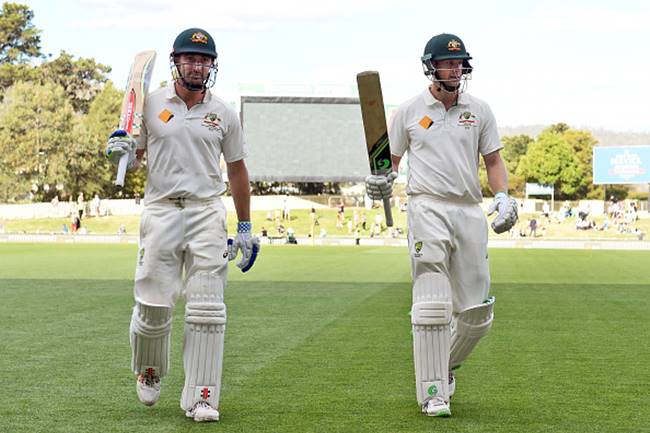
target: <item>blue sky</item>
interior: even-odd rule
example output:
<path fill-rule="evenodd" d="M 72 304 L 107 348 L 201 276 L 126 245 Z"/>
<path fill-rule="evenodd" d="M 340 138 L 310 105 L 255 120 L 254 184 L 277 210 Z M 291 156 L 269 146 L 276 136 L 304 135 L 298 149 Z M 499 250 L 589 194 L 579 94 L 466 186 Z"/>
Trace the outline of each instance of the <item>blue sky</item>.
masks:
<path fill-rule="evenodd" d="M 475 72 L 467 90 L 490 104 L 501 126 L 512 126 L 566 122 L 575 127 L 603 128 L 620 131 L 650 132 L 650 84 L 647 78 L 650 70 L 650 3 L 646 1 L 497 1 L 333 0 L 315 2 L 291 0 L 260 1 L 256 0 L 197 2 L 161 0 L 118 1 L 95 0 L 37 0 L 25 2 L 35 13 L 34 23 L 42 32 L 42 51 L 56 55 L 63 49 L 76 56 L 91 57 L 114 68 L 111 77 L 118 87 L 123 87 L 131 60 L 136 52 L 152 48 L 159 52 L 152 86 L 169 77 L 168 54 L 175 35 L 187 27 L 203 27 L 216 39 L 220 69 L 214 92 L 230 102 L 254 90 L 275 94 L 315 94 L 331 96 L 355 96 L 355 73 L 370 69 L 380 71 L 386 104 L 398 104 L 419 92 L 427 85 L 419 60 L 428 38 L 443 31 L 461 36 L 474 60 Z"/>

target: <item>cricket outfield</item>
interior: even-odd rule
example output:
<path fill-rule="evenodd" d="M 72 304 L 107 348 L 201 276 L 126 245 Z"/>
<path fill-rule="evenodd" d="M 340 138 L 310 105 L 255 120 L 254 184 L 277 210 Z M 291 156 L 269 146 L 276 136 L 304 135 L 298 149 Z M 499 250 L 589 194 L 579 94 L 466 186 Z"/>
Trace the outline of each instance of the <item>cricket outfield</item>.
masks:
<path fill-rule="evenodd" d="M 647 277 L 648 251 L 543 250 L 491 249 L 492 293 L 497 298 L 494 327 L 458 373 L 451 419 L 423 418 L 415 401 L 409 312 L 411 297 L 408 257 L 405 248 L 266 246 L 253 270 L 244 276 L 233 266 L 226 296 L 228 315 L 220 424 L 203 426 L 186 419 L 178 404 L 182 381 L 181 361 L 182 303 L 175 310 L 171 373 L 163 382 L 161 401 L 151 409 L 138 404 L 129 363 L 128 327 L 132 303 L 131 291 L 136 249 L 135 245 L 0 244 L 0 352 L 2 356 L 0 406 L 0 432 L 187 432 L 192 431 L 265 432 L 650 432 L 650 372 L 650 351 L 650 285 Z"/>

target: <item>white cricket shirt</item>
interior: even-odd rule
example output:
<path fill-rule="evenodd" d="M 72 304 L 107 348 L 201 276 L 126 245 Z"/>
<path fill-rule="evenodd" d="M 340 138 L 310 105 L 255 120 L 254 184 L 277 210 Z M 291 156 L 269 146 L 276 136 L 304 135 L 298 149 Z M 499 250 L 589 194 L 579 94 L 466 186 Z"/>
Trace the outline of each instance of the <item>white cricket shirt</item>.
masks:
<path fill-rule="evenodd" d="M 203 101 L 189 109 L 176 93 L 173 84 L 150 93 L 146 99 L 141 133 L 136 147 L 147 150 L 147 180 L 145 192 L 145 204 L 181 197 L 196 200 L 215 198 L 222 194 L 226 189 L 220 166 L 220 154 L 229 163 L 244 159 L 248 153 L 238 115 L 219 98 L 207 91 Z"/>
<path fill-rule="evenodd" d="M 457 104 L 447 111 L 442 102 L 436 100 L 427 88 L 424 92 L 402 104 L 394 115 L 389 132 L 391 154 L 402 157 L 408 150 L 408 175 L 407 194 L 412 195 L 424 194 L 439 198 L 474 203 L 479 203 L 482 199 L 478 174 L 479 164 L 479 154 L 483 155 L 491 153 L 502 148 L 493 114 L 486 103 L 466 93 L 460 94 Z"/>

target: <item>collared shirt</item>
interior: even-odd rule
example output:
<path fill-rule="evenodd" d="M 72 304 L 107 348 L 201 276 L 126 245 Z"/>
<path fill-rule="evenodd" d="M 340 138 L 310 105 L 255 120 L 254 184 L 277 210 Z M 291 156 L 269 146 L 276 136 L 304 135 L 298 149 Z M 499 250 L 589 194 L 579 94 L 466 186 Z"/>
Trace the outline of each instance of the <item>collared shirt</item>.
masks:
<path fill-rule="evenodd" d="M 486 103 L 466 93 L 461 93 L 456 104 L 447 111 L 443 103 L 435 99 L 428 89 L 401 105 L 393 118 L 389 132 L 391 153 L 401 158 L 408 150 L 408 175 L 407 194 L 411 195 L 424 194 L 443 199 L 475 203 L 479 203 L 482 199 L 478 173 L 479 165 L 479 154 L 486 155 L 502 148 L 494 116 Z"/>
<path fill-rule="evenodd" d="M 219 98 L 206 91 L 204 100 L 189 109 L 183 100 L 177 95 L 173 83 L 167 87 L 158 89 L 147 96 L 143 117 L 141 134 L 138 139 L 138 149 L 147 149 L 147 181 L 145 193 L 145 204 L 181 197 L 192 200 L 216 198 L 226 190 L 220 165 L 220 155 L 228 163 L 244 159 L 248 153 L 238 115 Z"/>

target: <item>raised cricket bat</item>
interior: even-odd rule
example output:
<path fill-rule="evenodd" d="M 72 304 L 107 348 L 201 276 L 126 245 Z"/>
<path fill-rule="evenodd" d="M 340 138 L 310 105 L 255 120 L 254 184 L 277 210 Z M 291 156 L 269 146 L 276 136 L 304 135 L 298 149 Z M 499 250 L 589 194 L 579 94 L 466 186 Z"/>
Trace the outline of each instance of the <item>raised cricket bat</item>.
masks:
<path fill-rule="evenodd" d="M 370 170 L 373 175 L 387 175 L 392 169 L 392 164 L 383 99 L 378 71 L 367 71 L 357 74 L 358 91 L 368 153 L 370 166 Z M 383 200 L 387 227 L 393 226 L 393 221 L 390 203 L 390 197 Z"/>
<path fill-rule="evenodd" d="M 128 78 L 123 101 L 119 125 L 119 128 L 125 131 L 132 137 L 137 137 L 141 134 L 142 115 L 144 107 L 144 101 L 148 90 L 156 56 L 156 51 L 145 51 L 137 54 L 131 67 Z M 125 155 L 120 158 L 115 185 L 119 188 L 123 188 L 128 161 L 128 155 Z"/>

